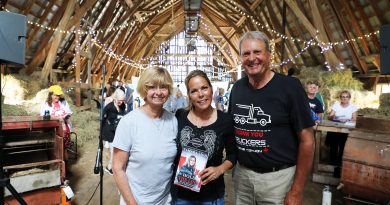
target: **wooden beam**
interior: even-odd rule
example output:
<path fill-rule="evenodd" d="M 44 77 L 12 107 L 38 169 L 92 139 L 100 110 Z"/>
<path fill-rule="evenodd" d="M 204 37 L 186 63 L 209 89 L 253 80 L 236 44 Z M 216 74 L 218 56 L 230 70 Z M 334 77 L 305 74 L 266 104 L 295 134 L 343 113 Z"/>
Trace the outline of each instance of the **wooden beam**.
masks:
<path fill-rule="evenodd" d="M 66 30 L 69 30 L 74 26 L 79 23 L 80 23 L 81 17 L 84 16 L 87 11 L 89 11 L 96 2 L 98 0 L 87 0 L 85 1 L 84 1 L 82 6 L 78 9 L 77 10 L 75 13 L 67 23 L 66 28 Z M 77 3 L 78 5 L 78 2 Z"/>
<path fill-rule="evenodd" d="M 328 37 L 326 35 L 324 28 L 322 24 L 321 17 L 315 0 L 309 0 L 310 7 L 312 12 L 314 21 L 316 26 L 313 26 L 306 16 L 299 8 L 296 2 L 292 0 L 285 0 L 285 1 L 294 13 L 300 20 L 305 27 L 311 35 L 318 42 L 328 43 L 329 41 Z M 329 63 L 332 69 L 335 69 L 337 65 L 339 65 L 340 62 L 334 53 L 330 50 L 326 51 L 328 52 L 324 52 L 324 55 L 326 59 Z M 318 34 L 317 32 L 317 28 L 319 32 Z"/>
<path fill-rule="evenodd" d="M 75 35 L 75 46 L 76 54 L 75 59 L 76 63 L 75 70 L 75 82 L 78 83 L 80 82 L 80 70 L 81 65 L 80 54 L 80 46 L 81 42 L 77 42 L 80 40 L 80 35 L 82 35 L 78 32 L 76 32 Z M 75 91 L 76 91 L 76 106 L 79 107 L 81 106 L 81 91 L 79 87 L 77 87 Z M 80 22 L 79 22 L 76 24 L 76 28 L 79 28 L 80 26 Z M 77 4 L 76 9 L 76 13 L 79 8 L 77 8 L 78 6 Z"/>
<path fill-rule="evenodd" d="M 44 35 L 43 39 L 40 42 L 40 44 L 36 50 L 35 56 L 33 60 L 31 61 L 26 70 L 26 73 L 29 75 L 34 71 L 36 67 L 42 63 L 45 60 L 46 54 L 52 43 L 48 43 L 54 32 L 55 31 L 49 30 L 47 30 Z M 58 24 L 66 8 L 67 4 L 64 2 L 59 8 L 54 16 L 48 26 L 51 27 L 57 27 Z"/>
<path fill-rule="evenodd" d="M 209 12 L 204 12 L 205 15 L 208 19 L 214 26 L 218 31 L 221 34 L 231 47 L 231 49 L 232 47 L 238 56 L 239 54 L 239 52 L 237 48 L 238 45 L 234 45 L 230 40 L 225 34 L 218 26 L 208 13 Z"/>
<path fill-rule="evenodd" d="M 345 38 L 349 38 L 349 31 L 347 22 L 345 22 L 344 17 L 340 10 L 338 8 L 335 1 L 333 0 L 328 0 L 329 4 L 331 7 L 342 29 L 341 30 L 342 36 Z M 347 46 L 349 50 L 352 57 L 353 61 L 358 69 L 359 69 L 360 73 L 367 73 L 368 71 L 368 69 L 367 64 L 359 59 L 358 48 L 354 48 L 354 44 L 347 43 Z"/>
<path fill-rule="evenodd" d="M 22 14 L 24 15 L 27 15 L 29 12 L 31 8 L 34 4 L 36 0 L 29 0 L 31 1 L 26 1 L 23 6 L 25 8 L 22 10 Z"/>
<path fill-rule="evenodd" d="M 342 9 L 343 7 L 346 12 L 346 15 L 349 17 L 350 21 L 351 22 L 349 22 L 352 27 L 351 31 L 352 30 L 355 31 L 357 36 L 363 36 L 363 32 L 362 32 L 359 24 L 348 2 L 344 1 L 340 1 L 341 5 L 342 3 Z M 363 48 L 364 54 L 361 55 L 369 55 L 370 53 L 369 47 L 366 39 L 364 37 L 361 41 L 360 39 L 361 45 L 362 50 Z M 354 38 L 356 36 L 349 36 L 350 38 Z M 343 19 L 344 18 L 347 16 L 343 15 Z"/>
<path fill-rule="evenodd" d="M 26 49 L 28 49 L 29 48 L 31 43 L 35 37 L 35 36 L 40 29 L 40 27 L 32 25 L 30 25 L 30 28 L 27 36 L 28 36 L 26 43 Z M 54 1 L 49 1 L 49 3 L 47 7 L 45 7 L 44 13 L 41 15 L 38 21 L 38 24 L 43 24 L 43 23 L 46 19 L 48 15 L 52 9 L 53 5 L 54 5 Z"/>
<path fill-rule="evenodd" d="M 315 27 L 318 29 L 319 33 L 319 38 L 322 42 L 326 43 L 330 42 L 326 32 L 320 11 L 317 4 L 317 0 L 309 0 L 310 8 L 312 12 L 314 23 Z M 331 69 L 335 70 L 336 68 L 340 63 L 340 61 L 333 52 L 332 50 L 328 50 L 323 53 L 331 68 Z"/>
<path fill-rule="evenodd" d="M 57 50 L 59 46 L 62 39 L 63 33 L 59 32 L 57 32 L 53 38 L 53 39 L 49 52 L 48 57 L 47 55 L 46 61 L 42 70 L 41 76 L 41 80 L 42 80 L 47 83 L 47 78 L 51 70 L 53 64 L 57 55 Z M 66 24 L 69 20 L 74 10 L 76 0 L 69 0 L 66 9 L 62 18 L 59 24 L 58 29 L 62 29 L 61 30 L 65 29 Z"/>
<path fill-rule="evenodd" d="M 338 22 L 332 17 L 334 17 L 333 13 L 332 13 L 327 10 L 326 13 L 321 11 L 323 10 L 319 8 L 318 7 L 319 12 L 322 17 L 322 21 L 325 22 Z M 325 31 L 331 42 L 335 42 L 337 41 L 332 34 L 335 32 L 339 32 L 337 28 L 333 30 L 330 28 L 330 24 L 328 23 L 324 23 L 326 24 L 323 24 Z M 338 58 L 344 65 L 345 63 L 344 58 L 342 58 L 342 52 L 338 46 L 333 46 L 333 48 L 339 58 Z M 317 4 L 321 4 L 321 5 L 325 4 L 328 5 L 328 3 L 321 0 L 317 0 Z"/>
<path fill-rule="evenodd" d="M 364 24 L 369 33 L 373 33 L 374 31 L 374 30 L 371 25 L 369 21 L 368 22 L 369 17 L 366 14 L 364 10 L 360 4 L 359 1 L 355 0 L 353 0 L 355 6 L 359 12 L 360 17 L 361 21 L 363 21 Z M 379 53 L 381 48 L 379 41 L 376 35 L 372 35 L 371 37 L 373 44 L 375 47 L 377 52 Z"/>
<path fill-rule="evenodd" d="M 383 25 L 387 23 L 386 22 L 388 23 L 384 17 L 383 13 L 385 12 L 381 12 L 381 8 L 380 10 L 378 3 L 379 5 L 379 1 L 377 0 L 371 0 L 371 2 L 367 4 L 373 7 L 373 10 L 375 14 L 379 21 L 379 25 Z M 387 9 L 383 9 L 386 11 L 390 10 L 388 6 Z"/>

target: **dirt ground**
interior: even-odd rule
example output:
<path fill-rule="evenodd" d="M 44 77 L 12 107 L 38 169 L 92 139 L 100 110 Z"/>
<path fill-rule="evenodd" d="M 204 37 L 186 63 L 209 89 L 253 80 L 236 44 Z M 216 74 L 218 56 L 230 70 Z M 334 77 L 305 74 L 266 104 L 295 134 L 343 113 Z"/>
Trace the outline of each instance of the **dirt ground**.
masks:
<path fill-rule="evenodd" d="M 100 203 L 100 191 L 99 182 L 100 176 L 93 174 L 93 171 L 97 149 L 98 140 L 85 143 L 84 147 L 79 149 L 79 156 L 77 160 L 71 160 L 71 174 L 69 177 L 71 187 L 75 194 L 72 200 L 72 205 L 88 205 L 86 204 L 96 205 Z M 103 184 L 103 204 L 119 204 L 119 195 L 113 177 L 105 172 L 104 171 Z M 303 205 L 320 205 L 322 201 L 322 190 L 325 185 L 314 183 L 309 180 L 305 188 L 304 199 Z M 231 172 L 225 174 L 225 182 L 227 188 L 225 198 L 225 204 L 230 205 L 232 204 L 233 187 L 232 183 Z M 347 203 L 342 192 L 335 189 L 335 187 L 331 187 L 332 195 L 332 205 L 353 204 L 349 202 Z"/>

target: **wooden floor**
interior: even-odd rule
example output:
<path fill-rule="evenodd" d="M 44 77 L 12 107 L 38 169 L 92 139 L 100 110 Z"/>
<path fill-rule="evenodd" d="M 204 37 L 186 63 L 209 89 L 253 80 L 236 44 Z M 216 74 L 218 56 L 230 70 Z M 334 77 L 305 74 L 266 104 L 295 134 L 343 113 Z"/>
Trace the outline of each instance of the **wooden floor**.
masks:
<path fill-rule="evenodd" d="M 98 187 L 100 176 L 93 174 L 93 170 L 94 166 L 97 149 L 98 140 L 87 142 L 80 150 L 80 155 L 77 161 L 72 161 L 71 170 L 72 175 L 69 177 L 70 185 L 76 195 L 72 200 L 72 205 L 98 205 L 100 202 L 100 187 Z M 103 204 L 112 205 L 119 204 L 119 195 L 114 181 L 112 176 L 104 172 L 103 185 Z M 303 205 L 320 205 L 322 201 L 322 190 L 325 185 L 314 183 L 309 181 L 305 187 L 304 200 Z M 225 204 L 230 205 L 232 204 L 232 187 L 231 173 L 225 174 L 226 190 Z M 332 204 L 335 205 L 345 204 L 346 203 L 341 192 L 335 189 L 335 187 L 331 187 L 333 196 L 332 199 Z"/>

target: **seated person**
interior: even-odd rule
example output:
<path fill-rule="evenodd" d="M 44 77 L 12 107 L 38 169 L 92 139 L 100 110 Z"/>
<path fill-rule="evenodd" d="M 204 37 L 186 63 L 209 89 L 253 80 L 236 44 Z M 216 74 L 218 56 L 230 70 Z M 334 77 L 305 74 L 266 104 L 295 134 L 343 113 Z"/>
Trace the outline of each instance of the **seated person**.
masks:
<path fill-rule="evenodd" d="M 356 115 L 357 107 L 350 102 L 351 95 L 349 91 L 345 90 L 340 93 L 339 98 L 340 96 L 340 102 L 337 102 L 332 106 L 331 111 L 328 117 L 329 120 L 341 122 L 345 123 L 346 122 L 351 122 L 355 123 L 357 114 Z M 330 148 L 330 152 L 332 164 L 337 166 L 341 166 L 343 152 L 344 148 L 348 135 L 349 134 L 343 133 L 328 132 L 326 138 L 326 143 Z M 336 176 L 339 176 L 339 173 L 335 173 Z"/>
<path fill-rule="evenodd" d="M 51 85 L 53 86 L 49 87 L 49 91 L 48 96 L 44 104 L 41 109 L 40 113 L 41 117 L 48 113 L 51 117 L 54 117 L 58 119 L 62 122 L 63 122 L 64 138 L 64 142 L 65 148 L 69 148 L 71 146 L 70 135 L 71 129 L 71 125 L 69 119 L 69 118 L 72 114 L 72 110 L 71 112 L 69 105 L 63 96 L 64 94 L 61 87 L 58 85 Z"/>

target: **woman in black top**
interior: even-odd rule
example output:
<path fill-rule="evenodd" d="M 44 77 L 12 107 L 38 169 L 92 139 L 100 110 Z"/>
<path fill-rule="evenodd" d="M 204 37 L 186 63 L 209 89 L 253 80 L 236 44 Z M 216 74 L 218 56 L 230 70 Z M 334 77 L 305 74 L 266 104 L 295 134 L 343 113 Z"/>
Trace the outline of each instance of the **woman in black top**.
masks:
<path fill-rule="evenodd" d="M 103 114 L 103 140 L 108 141 L 110 150 L 110 157 L 109 162 L 106 168 L 105 167 L 105 171 L 112 175 L 112 160 L 113 150 L 112 143 L 115 135 L 115 131 L 120 119 L 126 114 L 126 104 L 124 103 L 125 97 L 125 93 L 120 89 L 116 89 L 114 93 L 112 95 L 113 101 L 109 103 L 104 107 Z"/>
<path fill-rule="evenodd" d="M 218 111 L 211 106 L 213 95 L 212 85 L 206 74 L 202 71 L 198 70 L 193 70 L 186 78 L 185 83 L 187 88 L 187 92 L 189 100 L 189 109 L 181 109 L 176 112 L 176 116 L 178 121 L 178 132 L 179 156 L 182 149 L 192 149 L 199 153 L 206 154 L 207 158 L 206 168 L 200 171 L 198 175 L 202 180 L 200 192 L 195 192 L 179 186 L 175 186 L 177 197 L 174 204 L 224 204 L 224 198 L 225 188 L 223 174 L 234 166 L 236 159 L 235 153 L 236 148 L 233 130 L 233 119 L 229 114 Z M 223 154 L 224 148 L 226 153 L 225 161 L 223 159 Z"/>

